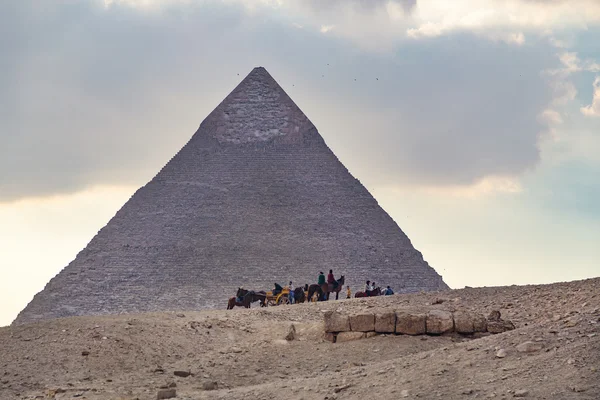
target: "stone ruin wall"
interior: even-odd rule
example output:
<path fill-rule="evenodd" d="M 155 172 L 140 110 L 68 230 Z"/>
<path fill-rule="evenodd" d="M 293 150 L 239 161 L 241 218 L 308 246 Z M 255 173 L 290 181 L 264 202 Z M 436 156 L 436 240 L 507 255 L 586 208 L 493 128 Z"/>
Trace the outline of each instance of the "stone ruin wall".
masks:
<path fill-rule="evenodd" d="M 324 313 L 324 323 L 325 339 L 335 343 L 371 337 L 380 334 L 415 335 L 441 335 L 455 333 L 465 335 L 484 334 L 488 333 L 492 334 L 504 332 L 515 328 L 512 322 L 500 319 L 500 312 L 494 311 L 487 317 L 477 313 L 461 311 L 451 312 L 437 309 L 427 310 L 417 310 L 405 309 L 371 311 L 352 314 L 346 314 L 335 311 L 328 311 Z"/>

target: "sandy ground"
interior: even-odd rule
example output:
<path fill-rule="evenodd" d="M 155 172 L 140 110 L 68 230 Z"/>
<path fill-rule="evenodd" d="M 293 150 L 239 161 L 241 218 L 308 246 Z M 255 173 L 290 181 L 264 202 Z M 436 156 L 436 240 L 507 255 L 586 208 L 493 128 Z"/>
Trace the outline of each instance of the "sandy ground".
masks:
<path fill-rule="evenodd" d="M 341 399 L 378 398 L 465 399 L 469 398 L 600 399 L 600 278 L 549 285 L 476 288 L 365 299 L 356 299 L 277 307 L 193 312 L 67 318 L 22 326 L 0 328 L 0 399 L 156 399 L 160 387 L 174 386 L 178 399 Z M 486 315 L 493 310 L 501 310 L 502 318 L 511 320 L 518 329 L 500 334 L 481 337 L 449 336 L 407 336 L 385 335 L 344 343 L 330 343 L 323 339 L 323 310 L 340 310 L 351 313 L 363 310 L 399 309 L 412 308 L 476 311 Z M 516 346 L 529 341 L 536 344 L 537 350 L 522 353 Z M 290 341 L 284 339 L 292 323 L 297 331 L 296 338 Z M 175 371 L 190 372 L 188 377 L 175 376 Z M 505 357 L 496 356 L 502 349 Z"/>

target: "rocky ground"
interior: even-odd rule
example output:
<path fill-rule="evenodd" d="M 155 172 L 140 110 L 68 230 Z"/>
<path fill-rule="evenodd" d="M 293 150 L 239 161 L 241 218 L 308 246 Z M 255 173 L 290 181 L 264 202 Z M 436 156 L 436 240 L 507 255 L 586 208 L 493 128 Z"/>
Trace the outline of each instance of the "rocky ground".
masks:
<path fill-rule="evenodd" d="M 0 328 L 0 399 L 155 399 L 175 393 L 178 399 L 335 399 L 376 398 L 466 399 L 473 398 L 600 399 L 600 278 L 548 285 L 476 288 L 365 299 L 356 299 L 280 307 L 173 313 L 68 318 L 21 326 Z M 385 335 L 342 343 L 331 343 L 323 339 L 323 311 L 335 310 L 351 313 L 381 309 L 416 308 L 454 311 L 463 310 L 487 314 L 497 309 L 518 328 L 501 334 L 480 337 L 450 336 L 407 336 Z M 285 339 L 292 324 L 297 332 L 292 340 Z"/>

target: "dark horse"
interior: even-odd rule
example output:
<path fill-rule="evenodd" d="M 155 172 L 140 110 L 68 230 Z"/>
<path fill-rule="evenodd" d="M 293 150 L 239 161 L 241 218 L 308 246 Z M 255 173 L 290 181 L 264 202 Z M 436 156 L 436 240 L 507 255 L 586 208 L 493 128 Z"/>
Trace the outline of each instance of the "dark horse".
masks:
<path fill-rule="evenodd" d="M 343 274 L 335 283 L 330 285 L 331 284 L 326 283 L 322 285 L 322 289 L 324 293 L 326 296 L 326 300 L 329 300 L 329 293 L 331 293 L 335 292 L 336 296 L 336 300 L 338 300 L 339 293 L 342 289 L 345 282 L 345 278 Z"/>
<path fill-rule="evenodd" d="M 311 303 L 314 294 L 316 293 L 318 295 L 318 299 L 322 301 L 323 295 L 323 290 L 320 285 L 316 284 L 313 284 L 308 287 L 308 292 L 307 301 Z"/>
<path fill-rule="evenodd" d="M 355 297 L 356 298 L 366 297 L 379 296 L 381 295 L 381 290 L 379 286 L 372 291 L 371 291 L 361 292 L 363 291 L 356 292 Z"/>
<path fill-rule="evenodd" d="M 256 292 L 247 290 L 239 287 L 235 297 L 230 298 L 228 301 L 227 310 L 232 309 L 236 306 L 250 308 L 252 302 L 260 301 L 261 308 L 262 307 L 266 306 L 266 293 L 263 291 Z M 237 300 L 241 299 L 241 301 Z"/>
<path fill-rule="evenodd" d="M 304 303 L 306 300 L 305 289 L 308 285 L 307 284 L 304 288 L 302 287 L 298 287 L 294 289 L 294 299 L 296 303 Z"/>
<path fill-rule="evenodd" d="M 250 303 L 249 301 L 245 301 L 245 297 L 249 292 L 249 291 L 242 288 L 238 288 L 237 292 L 235 297 L 231 297 L 228 301 L 227 310 L 233 309 L 236 306 L 248 308 L 250 308 Z M 241 301 L 237 300 L 241 299 Z"/>
<path fill-rule="evenodd" d="M 262 307 L 266 307 L 266 292 L 264 291 L 249 291 L 244 297 L 244 301 L 248 301 L 249 303 L 253 303 L 259 300 L 261 308 Z"/>

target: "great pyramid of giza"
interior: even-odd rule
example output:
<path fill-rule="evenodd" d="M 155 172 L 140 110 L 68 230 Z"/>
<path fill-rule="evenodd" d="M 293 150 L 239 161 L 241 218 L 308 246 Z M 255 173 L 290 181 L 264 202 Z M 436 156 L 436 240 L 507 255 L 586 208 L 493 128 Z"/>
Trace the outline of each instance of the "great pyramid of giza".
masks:
<path fill-rule="evenodd" d="M 51 280 L 18 316 L 14 323 L 18 324 L 57 317 L 154 311 L 193 310 L 212 307 L 225 308 L 227 299 L 234 295 L 238 286 L 259 290 L 272 288 L 275 282 L 284 284 L 293 279 L 295 284 L 314 283 L 319 271 L 334 270 L 336 276 L 345 275 L 347 283 L 357 290 L 368 279 L 392 286 L 397 293 L 446 289 L 447 285 L 414 247 L 408 238 L 359 181 L 355 179 L 327 146 L 315 127 L 264 68 L 258 66 L 249 74 L 202 123 L 191 139 L 148 184 L 140 188 L 67 267 Z"/>

